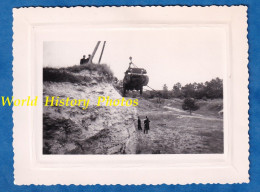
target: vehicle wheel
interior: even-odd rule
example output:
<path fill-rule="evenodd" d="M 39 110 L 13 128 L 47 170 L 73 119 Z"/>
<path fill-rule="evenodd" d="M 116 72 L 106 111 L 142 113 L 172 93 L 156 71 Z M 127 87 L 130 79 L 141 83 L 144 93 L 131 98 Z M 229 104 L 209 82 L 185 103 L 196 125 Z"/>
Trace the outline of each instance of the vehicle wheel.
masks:
<path fill-rule="evenodd" d="M 126 95 L 126 89 L 124 85 L 123 90 L 123 97 L 127 96 Z"/>
<path fill-rule="evenodd" d="M 140 95 L 142 95 L 143 91 L 143 87 L 141 87 L 140 91 Z"/>

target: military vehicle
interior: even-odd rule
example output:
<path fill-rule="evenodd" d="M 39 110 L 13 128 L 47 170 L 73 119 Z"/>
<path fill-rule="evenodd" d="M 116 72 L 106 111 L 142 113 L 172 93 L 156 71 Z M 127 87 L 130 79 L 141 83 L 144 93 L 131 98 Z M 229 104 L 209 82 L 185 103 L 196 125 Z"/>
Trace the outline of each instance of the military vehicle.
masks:
<path fill-rule="evenodd" d="M 132 61 L 132 57 L 130 57 L 130 59 L 129 68 L 126 70 L 125 75 L 123 81 L 123 96 L 127 95 L 126 94 L 126 91 L 131 90 L 136 90 L 140 91 L 141 96 L 143 91 L 143 86 L 145 86 L 147 85 L 149 81 L 149 77 L 147 76 L 147 72 L 145 69 L 137 67 Z M 134 65 L 134 67 L 131 66 Z"/>
<path fill-rule="evenodd" d="M 129 68 L 126 70 L 125 75 L 123 81 L 123 96 L 127 95 L 126 94 L 126 91 L 131 90 L 136 90 L 140 91 L 141 96 L 143 91 L 143 86 L 147 86 L 149 81 L 149 77 L 147 76 L 147 72 L 145 69 L 137 67 L 132 61 L 132 57 L 128 58 L 130 59 Z M 92 63 L 92 61 L 101 42 L 102 41 L 98 41 L 93 51 L 92 55 L 90 55 L 88 62 L 88 63 Z M 106 43 L 106 41 L 104 41 L 98 64 L 100 64 L 104 50 Z"/>

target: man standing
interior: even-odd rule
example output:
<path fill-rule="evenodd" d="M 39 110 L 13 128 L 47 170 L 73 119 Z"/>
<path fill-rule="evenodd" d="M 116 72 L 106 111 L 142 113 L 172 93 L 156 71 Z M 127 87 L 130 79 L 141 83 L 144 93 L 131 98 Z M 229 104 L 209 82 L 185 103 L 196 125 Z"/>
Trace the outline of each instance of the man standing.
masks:
<path fill-rule="evenodd" d="M 80 61 L 80 65 L 86 64 L 87 62 L 85 57 L 87 56 L 83 55 L 83 57 Z"/>
<path fill-rule="evenodd" d="M 142 130 L 140 117 L 138 115 L 138 130 Z"/>
<path fill-rule="evenodd" d="M 86 63 L 87 65 L 91 57 L 91 55 L 89 54 L 87 60 L 86 58 Z"/>
<path fill-rule="evenodd" d="M 144 121 L 144 134 L 148 134 L 149 126 L 150 121 L 149 120 L 147 116 L 146 115 L 146 119 Z"/>

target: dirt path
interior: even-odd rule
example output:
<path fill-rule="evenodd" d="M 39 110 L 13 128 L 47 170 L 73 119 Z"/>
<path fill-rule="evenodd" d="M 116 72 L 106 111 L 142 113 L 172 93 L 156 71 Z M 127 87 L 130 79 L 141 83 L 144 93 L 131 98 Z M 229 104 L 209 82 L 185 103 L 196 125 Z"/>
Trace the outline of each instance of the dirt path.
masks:
<path fill-rule="evenodd" d="M 223 119 L 219 118 L 209 117 L 194 113 L 192 115 L 188 115 L 187 112 L 179 109 L 167 106 L 163 107 L 172 111 L 178 112 L 182 114 L 187 114 L 185 115 L 179 115 L 178 118 L 182 118 L 186 117 L 193 118 L 198 118 L 206 120 L 212 120 L 223 121 Z"/>
<path fill-rule="evenodd" d="M 208 117 L 196 114 L 192 114 L 194 115 L 179 115 L 178 118 L 195 118 L 205 120 L 220 121 L 222 122 L 224 120 L 220 118 L 216 118 Z"/>

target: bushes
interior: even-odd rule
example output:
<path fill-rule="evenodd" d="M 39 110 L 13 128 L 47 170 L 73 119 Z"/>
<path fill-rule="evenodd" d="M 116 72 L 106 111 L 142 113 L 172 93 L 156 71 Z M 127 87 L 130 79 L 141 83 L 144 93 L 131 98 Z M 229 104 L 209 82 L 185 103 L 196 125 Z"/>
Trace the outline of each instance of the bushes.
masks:
<path fill-rule="evenodd" d="M 195 103 L 195 99 L 191 98 L 185 98 L 183 102 L 182 108 L 184 109 L 182 110 L 188 110 L 190 113 L 191 115 L 191 112 L 199 109 L 199 106 Z"/>
<path fill-rule="evenodd" d="M 210 99 L 223 98 L 223 80 L 219 78 L 215 78 L 210 81 L 208 81 L 204 83 L 190 83 L 183 86 L 179 83 L 176 83 L 173 87 L 172 94 L 173 92 L 172 96 L 176 98 L 181 98 L 186 97 L 184 98 L 190 97 L 198 99 Z"/>
<path fill-rule="evenodd" d="M 43 81 L 54 82 L 62 82 L 79 83 L 86 82 L 90 81 L 90 78 L 88 78 L 81 76 L 76 76 L 70 73 L 69 73 L 63 69 L 47 68 L 43 68 Z"/>
<path fill-rule="evenodd" d="M 43 81 L 54 82 L 60 82 L 81 83 L 89 82 L 94 79 L 98 82 L 105 81 L 109 81 L 110 83 L 113 79 L 113 73 L 109 67 L 105 64 L 88 64 L 86 65 L 76 65 L 71 67 L 65 68 L 48 68 L 50 67 L 43 68 Z M 89 72 L 96 71 L 100 76 L 101 77 L 97 77 L 85 76 L 77 74 L 85 70 L 91 71 Z"/>
<path fill-rule="evenodd" d="M 113 78 L 113 73 L 110 68 L 107 64 L 98 64 L 88 63 L 90 64 L 80 65 L 75 65 L 71 67 L 65 68 L 67 71 L 75 73 L 78 73 L 84 70 L 87 70 L 91 72 L 93 71 L 97 71 L 100 74 L 102 74 L 106 76 L 112 76 Z M 63 67 L 62 69 L 64 69 Z"/>

